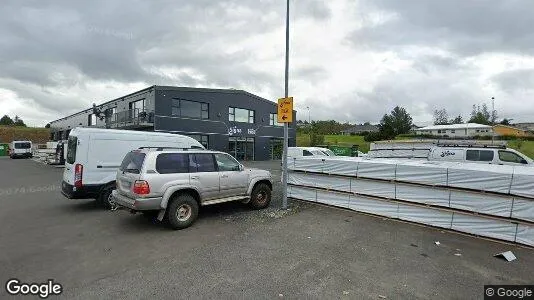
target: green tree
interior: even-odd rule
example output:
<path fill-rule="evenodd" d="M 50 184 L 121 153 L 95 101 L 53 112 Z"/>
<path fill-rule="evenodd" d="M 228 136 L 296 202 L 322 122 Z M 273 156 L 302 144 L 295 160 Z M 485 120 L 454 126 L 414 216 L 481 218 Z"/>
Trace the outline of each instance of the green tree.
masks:
<path fill-rule="evenodd" d="M 14 121 L 13 125 L 16 126 L 26 127 L 26 125 L 23 120 L 16 115 L 13 121 Z"/>
<path fill-rule="evenodd" d="M 0 125 L 13 125 L 14 123 L 12 119 L 7 115 L 4 115 L 0 120 Z"/>
<path fill-rule="evenodd" d="M 505 125 L 511 125 L 511 123 L 509 119 L 505 118 L 500 122 L 500 124 Z"/>
<path fill-rule="evenodd" d="M 452 119 L 451 119 L 450 123 L 453 124 L 462 124 L 463 122 L 462 116 L 460 115 L 459 114 L 456 118 Z"/>
<path fill-rule="evenodd" d="M 434 113 L 434 125 L 445 125 L 449 124 L 449 118 L 446 109 L 442 109 L 438 110 L 435 110 Z"/>
<path fill-rule="evenodd" d="M 409 133 L 412 125 L 412 118 L 408 112 L 404 108 L 397 106 L 392 110 L 390 114 L 385 114 L 382 119 L 379 125 L 380 133 L 383 138 L 393 138 L 399 134 L 404 134 Z"/>
<path fill-rule="evenodd" d="M 488 110 L 487 105 L 483 103 L 482 108 L 480 106 L 474 105 L 471 114 L 471 119 L 470 117 L 469 123 L 475 123 L 487 125 L 491 124 L 491 120 L 492 116 Z"/>

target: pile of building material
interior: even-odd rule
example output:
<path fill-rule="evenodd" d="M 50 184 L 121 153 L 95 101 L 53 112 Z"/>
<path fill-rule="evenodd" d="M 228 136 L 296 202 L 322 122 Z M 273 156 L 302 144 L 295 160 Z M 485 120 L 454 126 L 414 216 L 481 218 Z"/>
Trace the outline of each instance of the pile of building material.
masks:
<path fill-rule="evenodd" d="M 372 214 L 424 224 L 527 245 L 534 246 L 534 168 L 519 166 L 507 166 L 464 163 L 398 160 L 392 159 L 337 158 L 306 158 L 302 157 L 289 161 L 288 196 L 297 199 L 323 203 Z"/>
<path fill-rule="evenodd" d="M 47 142 L 45 146 L 45 144 L 39 145 L 33 151 L 33 155 L 34 159 L 47 164 L 57 164 L 56 150 L 58 142 Z"/>

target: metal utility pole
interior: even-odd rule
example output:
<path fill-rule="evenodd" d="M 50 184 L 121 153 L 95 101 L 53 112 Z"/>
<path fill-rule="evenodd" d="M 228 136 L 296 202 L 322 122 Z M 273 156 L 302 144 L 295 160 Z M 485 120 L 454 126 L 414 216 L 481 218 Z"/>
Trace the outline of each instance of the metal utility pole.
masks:
<path fill-rule="evenodd" d="M 288 143 L 288 123 L 284 123 L 284 133 L 283 156 L 283 161 L 282 184 L 283 194 L 282 205 L 282 209 L 287 209 L 287 174 L 287 165 Z M 289 60 L 289 0 L 286 0 L 286 35 L 285 40 L 286 44 L 285 55 L 285 98 L 287 98 L 289 93 L 288 88 L 288 82 Z M 291 114 L 293 113 L 291 110 Z"/>
<path fill-rule="evenodd" d="M 492 146 L 494 143 L 495 134 L 493 126 L 495 125 L 495 120 L 496 122 L 495 115 L 496 115 L 495 110 L 494 102 L 495 98 L 493 97 L 491 98 L 492 102 L 492 112 L 491 116 L 492 134 Z"/>

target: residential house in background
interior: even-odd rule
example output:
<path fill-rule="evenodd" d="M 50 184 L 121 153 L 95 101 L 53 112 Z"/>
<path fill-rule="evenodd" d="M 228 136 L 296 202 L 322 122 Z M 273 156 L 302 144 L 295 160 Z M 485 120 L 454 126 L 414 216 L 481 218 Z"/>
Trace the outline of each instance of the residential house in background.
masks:
<path fill-rule="evenodd" d="M 531 135 L 528 130 L 500 124 L 498 124 L 493 126 L 493 129 L 496 135 L 504 136 L 503 135 L 509 136 L 524 137 L 529 136 Z"/>
<path fill-rule="evenodd" d="M 477 136 L 489 136 L 493 135 L 493 128 L 490 126 L 481 124 L 473 123 L 468 123 L 464 124 L 437 125 L 435 125 L 415 129 L 415 133 L 422 135 L 431 135 L 443 137 L 456 137 L 465 138 Z"/>
<path fill-rule="evenodd" d="M 533 132 L 534 132 L 534 123 L 528 122 L 524 123 L 519 123 L 513 124 L 514 127 L 528 131 Z"/>
<path fill-rule="evenodd" d="M 373 125 L 369 124 L 364 124 L 360 125 L 356 125 L 348 129 L 341 131 L 341 135 L 357 135 L 366 132 L 378 132 L 379 130 L 378 126 Z"/>
<path fill-rule="evenodd" d="M 421 127 L 414 124 L 412 124 L 412 126 L 410 128 L 410 133 L 416 133 L 416 130 L 420 128 L 421 128 Z"/>

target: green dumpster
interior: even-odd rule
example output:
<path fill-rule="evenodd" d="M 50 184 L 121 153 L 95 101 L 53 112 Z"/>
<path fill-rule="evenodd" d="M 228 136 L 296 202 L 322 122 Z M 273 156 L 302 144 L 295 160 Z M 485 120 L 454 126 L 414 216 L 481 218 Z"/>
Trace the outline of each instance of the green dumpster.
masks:
<path fill-rule="evenodd" d="M 0 156 L 8 156 L 9 154 L 8 152 L 9 148 L 9 144 L 4 143 L 0 143 Z"/>
<path fill-rule="evenodd" d="M 353 156 L 353 154 L 352 147 L 346 147 L 335 145 L 331 145 L 330 144 L 329 149 L 337 155 L 335 156 Z"/>

